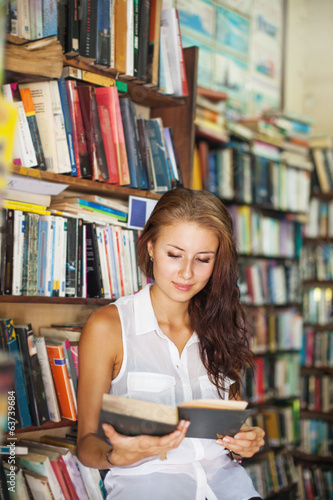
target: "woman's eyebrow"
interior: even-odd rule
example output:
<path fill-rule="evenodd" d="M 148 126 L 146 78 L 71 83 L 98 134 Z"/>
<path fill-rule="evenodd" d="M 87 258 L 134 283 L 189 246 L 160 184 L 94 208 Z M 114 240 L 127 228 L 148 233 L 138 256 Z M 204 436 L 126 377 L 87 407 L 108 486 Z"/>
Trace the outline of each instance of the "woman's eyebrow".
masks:
<path fill-rule="evenodd" d="M 170 246 L 174 248 L 184 252 L 185 250 L 180 247 L 179 247 L 176 245 L 171 244 L 167 244 L 167 246 Z M 215 252 L 213 251 L 201 251 L 196 253 L 200 254 L 215 254 Z"/>

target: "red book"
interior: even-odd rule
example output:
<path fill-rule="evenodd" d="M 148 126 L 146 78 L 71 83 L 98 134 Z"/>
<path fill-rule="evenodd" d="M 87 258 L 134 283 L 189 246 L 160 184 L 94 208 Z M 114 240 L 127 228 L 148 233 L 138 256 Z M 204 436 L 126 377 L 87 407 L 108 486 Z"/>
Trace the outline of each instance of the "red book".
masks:
<path fill-rule="evenodd" d="M 77 169 L 77 177 L 91 177 L 91 172 L 87 147 L 86 143 L 83 123 L 79 99 L 76 83 L 74 80 L 66 80 L 66 87 L 73 131 L 73 141 L 75 158 Z"/>
<path fill-rule="evenodd" d="M 118 92 L 115 86 L 110 89 L 114 89 L 112 94 L 113 100 L 113 109 L 115 109 L 115 123 L 118 136 L 119 152 L 120 178 L 120 184 L 125 185 L 130 184 L 130 178 L 128 162 L 126 148 L 124 132 L 121 113 Z"/>
<path fill-rule="evenodd" d="M 109 173 L 109 177 L 108 183 L 119 184 L 119 171 L 117 153 L 117 138 L 118 134 L 115 133 L 116 124 L 111 125 L 115 118 L 115 111 L 112 102 L 112 98 L 111 94 L 115 91 L 110 87 L 100 87 L 96 89 L 96 98 L 102 134 L 108 168 Z"/>

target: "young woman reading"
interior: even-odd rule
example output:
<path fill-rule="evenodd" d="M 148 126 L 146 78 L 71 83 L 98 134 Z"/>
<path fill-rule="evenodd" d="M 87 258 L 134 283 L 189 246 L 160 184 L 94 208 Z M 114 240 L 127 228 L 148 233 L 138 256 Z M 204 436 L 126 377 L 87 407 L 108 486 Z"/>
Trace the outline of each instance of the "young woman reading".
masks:
<path fill-rule="evenodd" d="M 245 326 L 245 316 L 240 301 L 237 258 L 231 216 L 221 201 L 211 193 L 178 188 L 165 193 L 155 207 L 141 235 L 138 250 L 138 262 L 141 269 L 155 281 L 133 296 L 123 297 L 93 313 L 85 325 L 79 345 L 78 434 L 77 455 L 85 466 L 109 470 L 104 481 L 109 499 L 132 500 L 217 500 L 245 500 L 260 498 L 244 468 L 229 457 L 230 451 L 238 457 L 251 457 L 264 443 L 264 433 L 261 428 L 244 425 L 236 435 L 217 440 L 185 438 L 189 422 L 181 421 L 176 431 L 163 437 L 142 435 L 130 437 L 117 433 L 112 426 L 104 424 L 103 429 L 110 443 L 96 436 L 103 392 L 175 406 L 182 401 L 204 398 L 239 398 L 242 371 L 251 361 Z"/>

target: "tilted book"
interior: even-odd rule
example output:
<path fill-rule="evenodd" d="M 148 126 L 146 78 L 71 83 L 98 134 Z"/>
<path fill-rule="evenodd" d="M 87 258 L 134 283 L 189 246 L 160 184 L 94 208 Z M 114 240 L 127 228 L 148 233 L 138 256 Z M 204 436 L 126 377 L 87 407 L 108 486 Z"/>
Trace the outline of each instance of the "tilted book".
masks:
<path fill-rule="evenodd" d="M 245 421 L 251 414 L 252 410 L 247 409 L 247 401 L 205 399 L 188 401 L 174 407 L 157 403 L 147 402 L 109 394 L 104 394 L 99 420 L 98 435 L 103 436 L 102 424 L 107 423 L 113 426 L 118 433 L 125 435 L 145 435 L 162 436 L 175 431 L 181 418 L 191 422 L 185 437 L 190 437 L 212 439 L 223 438 L 223 436 L 234 436 L 239 430 Z"/>

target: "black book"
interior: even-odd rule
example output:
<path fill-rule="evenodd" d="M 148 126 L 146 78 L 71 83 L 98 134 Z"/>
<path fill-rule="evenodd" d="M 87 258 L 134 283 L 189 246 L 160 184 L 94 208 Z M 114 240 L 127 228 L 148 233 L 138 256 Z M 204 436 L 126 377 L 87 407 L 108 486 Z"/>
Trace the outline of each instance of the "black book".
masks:
<path fill-rule="evenodd" d="M 2 209 L 1 214 L 1 229 L 0 227 L 1 233 L 0 232 L 1 243 L 0 256 L 1 260 L 0 283 L 0 293 L 4 295 L 5 287 L 5 282 L 6 260 L 6 229 L 7 223 L 8 209 Z"/>
<path fill-rule="evenodd" d="M 77 262 L 78 228 L 78 219 L 72 218 L 67 218 L 67 245 L 66 268 L 65 297 L 77 297 Z"/>
<path fill-rule="evenodd" d="M 32 421 L 32 425 L 40 426 L 49 421 L 49 414 L 46 397 L 41 370 L 37 353 L 34 336 L 31 324 L 17 324 L 15 327 L 15 331 L 17 336 L 24 373 L 28 399 L 29 409 Z"/>
<path fill-rule="evenodd" d="M 86 267 L 87 293 L 87 297 L 92 298 L 103 298 L 104 296 L 103 284 L 101 270 L 100 259 L 98 249 L 97 238 L 95 228 L 95 223 L 85 223 L 86 227 Z"/>
<path fill-rule="evenodd" d="M 82 262 L 83 257 L 82 253 L 83 247 L 83 221 L 82 219 L 78 219 L 78 228 L 77 249 L 77 297 L 82 297 L 82 270 L 83 260 Z"/>
<path fill-rule="evenodd" d="M 79 0 L 65 0 L 65 3 L 67 3 L 67 9 L 63 9 L 63 14 L 67 16 L 65 39 L 65 50 L 67 54 L 74 55 L 78 55 L 79 51 L 80 22 L 79 19 Z M 58 0 L 57 4 L 64 3 L 64 0 Z"/>
<path fill-rule="evenodd" d="M 6 229 L 5 252 L 5 265 L 4 288 L 4 294 L 12 294 L 13 267 L 13 252 L 14 236 L 13 232 L 14 228 L 14 217 L 15 211 L 11 209 L 8 209 L 6 223 Z"/>
<path fill-rule="evenodd" d="M 132 436 L 142 434 L 160 436 L 173 432 L 181 419 L 191 421 L 186 437 L 192 437 L 210 439 L 217 439 L 226 436 L 234 436 L 253 411 L 246 409 L 247 405 L 246 401 L 201 399 L 184 402 L 175 407 L 108 394 L 104 394 L 99 420 L 98 435 L 103 436 L 102 424 L 107 423 L 113 426 L 119 433 Z"/>
<path fill-rule="evenodd" d="M 97 53 L 97 24 L 98 6 L 99 2 L 91 0 L 81 0 L 81 7 L 82 19 L 80 23 L 80 28 L 79 51 L 80 56 L 88 59 L 92 62 L 96 61 Z"/>
<path fill-rule="evenodd" d="M 139 29 L 138 46 L 139 44 L 138 53 L 138 68 L 137 75 L 138 79 L 146 83 L 148 80 L 148 63 L 149 41 L 150 19 L 150 0 L 140 0 L 139 3 Z"/>
<path fill-rule="evenodd" d="M 145 119 L 141 118 L 137 118 L 137 123 L 139 143 L 139 148 L 142 162 L 145 173 L 147 180 L 147 189 L 151 190 L 154 189 L 154 182 L 150 159 L 149 154 L 149 150 L 147 140 L 148 142 L 146 127 L 145 123 Z"/>
<path fill-rule="evenodd" d="M 102 65 L 106 66 L 110 66 L 110 4 L 110 0 L 101 0 L 97 2 L 98 6 L 97 21 L 97 46 L 96 63 Z"/>

